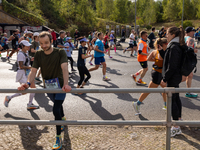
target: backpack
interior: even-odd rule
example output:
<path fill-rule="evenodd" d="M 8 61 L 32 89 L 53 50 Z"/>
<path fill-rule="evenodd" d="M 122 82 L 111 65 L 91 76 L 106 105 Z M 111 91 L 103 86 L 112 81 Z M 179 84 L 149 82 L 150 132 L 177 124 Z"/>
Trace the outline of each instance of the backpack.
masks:
<path fill-rule="evenodd" d="M 180 48 L 183 50 L 182 60 L 181 73 L 182 75 L 187 76 L 194 70 L 194 73 L 196 73 L 197 69 L 196 67 L 197 63 L 197 55 L 195 53 L 193 48 L 191 47 L 189 47 L 185 45 Z"/>

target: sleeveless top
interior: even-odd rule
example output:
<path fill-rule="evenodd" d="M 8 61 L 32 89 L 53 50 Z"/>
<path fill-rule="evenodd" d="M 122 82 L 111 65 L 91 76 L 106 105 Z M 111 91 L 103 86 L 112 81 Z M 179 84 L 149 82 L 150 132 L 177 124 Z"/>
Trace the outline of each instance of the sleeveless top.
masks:
<path fill-rule="evenodd" d="M 162 73 L 162 69 L 161 69 L 163 66 L 163 60 L 160 55 L 158 50 L 157 50 L 155 58 L 155 63 L 153 64 L 159 68 L 159 69 L 152 68 L 154 69 L 152 70 L 158 71 L 156 72 Z"/>

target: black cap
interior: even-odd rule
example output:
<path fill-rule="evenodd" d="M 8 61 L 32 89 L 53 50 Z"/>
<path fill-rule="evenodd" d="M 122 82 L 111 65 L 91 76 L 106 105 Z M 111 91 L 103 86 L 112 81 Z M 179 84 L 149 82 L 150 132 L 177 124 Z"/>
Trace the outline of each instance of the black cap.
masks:
<path fill-rule="evenodd" d="M 196 30 L 192 27 L 188 27 L 185 29 L 186 33 L 190 33 L 192 31 L 196 32 Z"/>

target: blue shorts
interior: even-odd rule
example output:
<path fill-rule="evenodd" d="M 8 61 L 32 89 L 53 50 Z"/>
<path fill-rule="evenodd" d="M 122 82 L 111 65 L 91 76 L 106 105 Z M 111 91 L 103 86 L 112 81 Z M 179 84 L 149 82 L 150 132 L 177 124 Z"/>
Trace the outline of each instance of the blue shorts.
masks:
<path fill-rule="evenodd" d="M 54 102 L 56 100 L 64 100 L 66 96 L 66 93 L 47 93 L 47 96 Z"/>
<path fill-rule="evenodd" d="M 95 65 L 100 65 L 100 63 L 106 62 L 105 61 L 104 57 L 95 57 Z"/>

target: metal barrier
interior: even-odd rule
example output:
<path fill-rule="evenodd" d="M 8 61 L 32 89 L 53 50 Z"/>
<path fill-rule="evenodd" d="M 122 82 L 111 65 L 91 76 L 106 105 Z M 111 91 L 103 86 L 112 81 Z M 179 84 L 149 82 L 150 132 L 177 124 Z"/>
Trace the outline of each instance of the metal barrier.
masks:
<path fill-rule="evenodd" d="M 166 126 L 166 150 L 170 150 L 171 136 L 171 126 L 189 126 L 200 127 L 200 121 L 172 121 L 171 118 L 171 111 L 172 93 L 178 93 L 193 92 L 200 93 L 200 88 L 164 88 L 160 89 L 156 88 L 151 88 L 145 89 L 141 88 L 135 89 L 130 89 L 122 88 L 124 89 L 116 88 L 108 88 L 106 89 L 73 89 L 68 93 L 167 93 L 167 113 L 166 120 L 142 121 L 111 121 L 105 120 L 107 121 L 93 120 L 87 120 L 65 121 L 61 121 L 39 120 L 0 120 L 0 124 L 17 125 L 122 125 L 143 126 Z M 0 89 L 0 93 L 66 93 L 59 89 L 28 89 L 24 91 L 19 91 L 15 89 Z"/>

